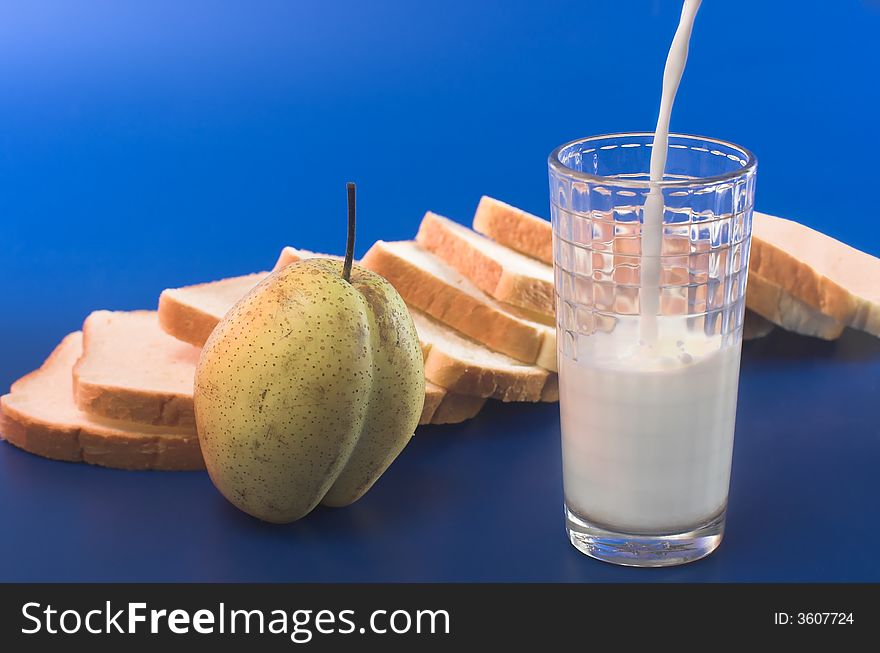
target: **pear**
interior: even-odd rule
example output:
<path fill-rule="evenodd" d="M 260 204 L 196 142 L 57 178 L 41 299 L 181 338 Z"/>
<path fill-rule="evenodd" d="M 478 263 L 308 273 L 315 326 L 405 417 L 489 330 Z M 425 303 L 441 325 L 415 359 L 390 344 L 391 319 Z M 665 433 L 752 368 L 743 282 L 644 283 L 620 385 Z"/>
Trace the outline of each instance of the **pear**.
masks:
<path fill-rule="evenodd" d="M 402 298 L 383 277 L 352 264 L 354 244 L 354 186 L 349 185 L 349 234 L 346 260 L 308 259 L 275 271 L 238 302 L 216 328 L 204 347 L 197 367 L 194 392 L 196 421 L 202 453 L 212 482 L 229 501 L 245 512 L 269 522 L 288 523 L 304 516 L 320 503 L 341 507 L 356 501 L 371 487 L 407 444 L 419 421 L 425 394 L 423 359 L 416 329 Z"/>

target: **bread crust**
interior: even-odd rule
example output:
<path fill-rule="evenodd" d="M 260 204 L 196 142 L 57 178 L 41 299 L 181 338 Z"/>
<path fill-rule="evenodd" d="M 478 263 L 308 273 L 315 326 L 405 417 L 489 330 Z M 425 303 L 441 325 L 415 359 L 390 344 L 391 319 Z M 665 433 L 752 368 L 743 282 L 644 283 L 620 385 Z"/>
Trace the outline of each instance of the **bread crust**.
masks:
<path fill-rule="evenodd" d="M 94 384 L 79 379 L 75 365 L 74 370 L 74 397 L 78 408 L 84 412 L 109 419 L 141 424 L 179 428 L 195 428 L 195 418 L 191 396 L 162 393 L 153 391 Z"/>
<path fill-rule="evenodd" d="M 160 294 L 158 309 L 159 324 L 166 333 L 182 341 L 197 347 L 203 347 L 208 338 L 218 322 L 216 316 L 206 313 L 182 300 L 175 292 L 176 289 L 166 289 Z M 202 286 L 209 284 L 198 284 Z"/>
<path fill-rule="evenodd" d="M 553 265 L 552 248 L 552 230 L 550 222 L 488 196 L 482 196 L 474 215 L 473 226 L 474 230 L 512 249 L 548 264 Z"/>
<path fill-rule="evenodd" d="M 363 258 L 362 265 L 386 278 L 396 289 L 408 304 L 492 349 L 527 363 L 534 363 L 540 358 L 548 345 L 544 331 L 540 326 L 481 302 L 479 298 L 461 290 L 396 254 L 380 241 L 373 245 Z M 555 355 L 555 342 L 549 344 Z"/>
<path fill-rule="evenodd" d="M 87 413 L 109 419 L 135 423 L 195 430 L 195 419 L 191 393 L 176 393 L 92 383 L 84 377 L 83 369 L 90 347 L 98 346 L 96 338 L 100 337 L 101 322 L 105 320 L 106 311 L 96 311 L 87 317 L 83 326 L 83 354 L 73 367 L 73 384 L 74 398 L 78 408 Z M 153 311 L 133 311 L 129 314 L 156 319 Z"/>
<path fill-rule="evenodd" d="M 802 325 L 799 332 L 816 331 L 827 339 L 833 339 L 835 330 L 850 326 L 880 337 L 880 296 L 866 283 L 859 283 L 860 288 L 849 288 L 823 274 L 817 267 L 836 277 L 864 275 L 861 279 L 873 279 L 880 271 L 880 260 L 801 224 L 755 211 L 749 267 L 749 286 L 754 278 L 759 279 L 760 293 L 778 293 L 780 297 L 788 296 L 804 306 L 795 305 L 797 314 L 788 317 L 788 322 Z M 812 309 L 816 315 L 825 317 L 821 324 L 810 325 L 805 322 L 804 309 Z M 819 259 L 810 261 L 797 258 L 798 244 Z M 759 302 L 764 298 L 756 298 L 748 301 Z M 778 240 L 791 240 L 783 245 Z"/>
<path fill-rule="evenodd" d="M 553 374 L 549 375 L 547 382 L 542 390 L 541 401 L 544 402 L 554 403 L 560 401 L 560 395 L 558 374 Z"/>
<path fill-rule="evenodd" d="M 25 416 L 11 416 L 4 408 L 0 421 L 0 436 L 11 444 L 30 453 L 54 460 L 81 462 L 112 468 L 134 470 L 186 471 L 205 469 L 197 435 L 166 437 L 155 435 L 130 435 L 120 432 L 115 433 L 87 428 L 72 428 L 29 419 Z"/>
<path fill-rule="evenodd" d="M 432 424 L 455 424 L 463 422 L 476 416 L 485 404 L 486 399 L 479 397 L 469 396 L 452 393 L 448 393 L 435 411 L 431 421 Z"/>
<path fill-rule="evenodd" d="M 426 389 L 422 412 L 419 422 L 419 425 L 431 423 L 432 418 L 437 409 L 444 399 L 447 393 L 445 389 L 426 380 Z"/>
<path fill-rule="evenodd" d="M 51 459 L 76 462 L 82 461 L 82 451 L 79 441 L 79 429 L 71 428 L 60 425 L 51 426 L 37 423 L 2 406 L 5 396 L 0 399 L 0 438 L 19 448 L 34 454 Z"/>
<path fill-rule="evenodd" d="M 828 340 L 837 339 L 845 328 L 844 324 L 826 315 L 809 305 L 794 297 L 783 288 L 765 279 L 756 271 L 750 269 L 747 287 L 746 305 L 750 310 L 776 325 L 793 332 Z"/>
<path fill-rule="evenodd" d="M 446 223 L 446 219 L 428 211 L 423 219 L 416 237 L 418 243 L 435 254 L 470 280 L 483 291 L 501 301 L 545 315 L 552 316 L 556 307 L 552 282 L 526 275 L 504 266 L 490 255 L 468 242 Z"/>
<path fill-rule="evenodd" d="M 140 432 L 135 425 L 130 431 L 113 425 L 90 422 L 87 418 L 71 423 L 50 421 L 30 413 L 26 406 L 19 406 L 15 399 L 16 393 L 24 391 L 31 380 L 60 363 L 59 357 L 74 347 L 80 347 L 81 332 L 74 332 L 66 337 L 39 369 L 13 383 L 10 393 L 0 398 L 0 436 L 19 448 L 41 456 L 58 460 L 81 462 L 123 469 L 190 470 L 204 468 L 197 435 L 194 431 L 190 433 Z"/>
<path fill-rule="evenodd" d="M 491 369 L 467 365 L 464 361 L 444 353 L 440 347 L 431 347 L 425 359 L 425 374 L 427 379 L 457 394 L 496 399 L 506 402 L 533 402 L 541 400 L 542 394 L 550 373 L 538 367 L 523 367 L 521 371 Z"/>
<path fill-rule="evenodd" d="M 0 398 L 0 438 L 25 451 L 49 459 L 72 462 L 81 462 L 119 469 L 180 471 L 205 469 L 196 433 L 144 434 L 110 425 L 73 425 L 49 422 L 32 416 L 9 405 L 9 394 Z M 434 386 L 436 391 L 427 393 L 420 424 L 439 424 L 458 423 L 476 415 L 486 401 L 482 398 L 459 395 Z M 12 385 L 20 387 L 30 377 L 41 372 L 36 370 Z M 50 365 L 58 352 L 57 348 L 43 366 Z"/>
<path fill-rule="evenodd" d="M 483 368 L 469 366 L 465 361 L 443 354 L 438 349 L 433 351 L 433 355 L 426 354 L 425 367 L 425 377 L 430 381 L 448 390 L 449 394 L 442 400 L 453 406 L 457 400 L 454 395 L 475 396 L 479 398 L 493 397 L 506 401 L 540 401 L 544 384 L 551 373 L 541 367 L 531 367 L 523 366 L 522 371 L 506 373 Z M 545 336 L 544 343 L 537 355 L 550 366 L 552 357 L 555 366 L 556 349 L 555 340 Z M 165 330 L 173 333 L 180 329 L 169 329 L 169 324 L 175 320 L 175 314 L 171 304 L 166 304 L 164 309 L 160 306 L 160 322 Z M 213 319 L 215 326 L 217 321 L 216 315 Z M 461 413 L 468 412 L 462 408 Z M 373 270 L 381 274 L 380 270 Z M 467 404 L 473 406 L 474 402 Z M 206 286 L 211 284 L 200 284 Z"/>
<path fill-rule="evenodd" d="M 778 244 L 761 237 L 762 226 L 776 225 L 777 241 L 780 225 L 789 222 L 755 211 L 749 268 L 747 307 L 773 324 L 794 332 L 830 340 L 837 339 L 847 325 L 880 336 L 880 304 L 861 296 L 819 272 L 810 262 L 797 258 L 797 238 L 808 239 L 812 244 L 818 239 L 827 239 L 828 246 L 841 248 L 843 257 L 856 256 L 863 263 L 877 260 L 797 223 L 790 223 L 792 243 Z M 482 197 L 474 218 L 474 229 L 510 248 L 552 264 L 552 230 L 547 222 L 491 198 Z M 529 288 L 515 288 L 509 280 L 508 287 L 499 292 L 521 294 L 529 292 Z M 481 269 L 486 284 L 501 283 L 497 270 L 487 280 L 485 269 Z M 748 332 L 744 336 L 759 337 L 767 332 L 766 327 Z M 439 236 L 429 233 L 435 241 Z M 435 231 L 437 225 L 428 225 Z"/>
<path fill-rule="evenodd" d="M 753 278 L 758 278 L 761 285 L 772 286 L 776 292 L 783 291 L 826 316 L 838 322 L 848 323 L 856 311 L 855 303 L 848 291 L 815 271 L 812 267 L 772 244 L 753 237 L 749 265 L 749 285 Z"/>

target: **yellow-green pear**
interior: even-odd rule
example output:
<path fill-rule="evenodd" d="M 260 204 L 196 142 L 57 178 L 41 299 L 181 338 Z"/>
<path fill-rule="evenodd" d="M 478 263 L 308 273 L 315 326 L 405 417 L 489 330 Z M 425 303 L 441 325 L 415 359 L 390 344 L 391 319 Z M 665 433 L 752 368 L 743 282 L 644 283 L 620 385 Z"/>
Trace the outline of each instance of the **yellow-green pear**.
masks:
<path fill-rule="evenodd" d="M 417 333 L 406 305 L 391 285 L 379 275 L 351 264 L 354 242 L 354 188 L 349 186 L 349 239 L 345 262 L 327 259 L 308 259 L 275 271 L 238 302 L 216 328 L 202 351 L 195 378 L 195 413 L 201 448 L 212 482 L 228 500 L 242 510 L 268 522 L 289 522 L 305 516 L 319 503 L 344 507 L 358 499 L 371 487 L 407 444 L 419 421 L 425 394 L 423 361 Z"/>

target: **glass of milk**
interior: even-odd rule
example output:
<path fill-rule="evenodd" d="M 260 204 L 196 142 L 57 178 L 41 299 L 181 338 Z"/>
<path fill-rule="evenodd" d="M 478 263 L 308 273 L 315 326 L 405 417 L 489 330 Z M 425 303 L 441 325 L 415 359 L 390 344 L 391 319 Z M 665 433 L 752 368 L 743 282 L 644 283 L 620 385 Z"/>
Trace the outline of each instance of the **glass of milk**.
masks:
<path fill-rule="evenodd" d="M 664 566 L 686 563 L 708 555 L 720 544 L 724 528 L 732 452 L 757 159 L 743 147 L 710 138 L 671 134 L 663 181 L 649 181 L 653 133 L 627 133 L 590 137 L 560 146 L 549 156 L 549 169 L 558 331 L 563 467 L 567 528 L 572 545 L 588 555 L 608 562 L 636 566 Z"/>

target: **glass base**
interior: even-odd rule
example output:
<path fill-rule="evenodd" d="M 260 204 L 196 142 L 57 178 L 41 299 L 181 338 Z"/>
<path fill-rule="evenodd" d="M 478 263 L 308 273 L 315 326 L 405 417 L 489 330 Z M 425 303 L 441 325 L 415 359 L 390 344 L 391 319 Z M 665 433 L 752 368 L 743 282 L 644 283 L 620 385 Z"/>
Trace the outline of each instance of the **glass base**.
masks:
<path fill-rule="evenodd" d="M 724 529 L 726 509 L 707 523 L 687 532 L 667 534 L 643 535 L 615 532 L 588 522 L 566 508 L 566 526 L 572 545 L 581 552 L 595 559 L 618 565 L 638 567 L 664 567 L 684 564 L 698 560 L 712 553 L 721 543 Z"/>

